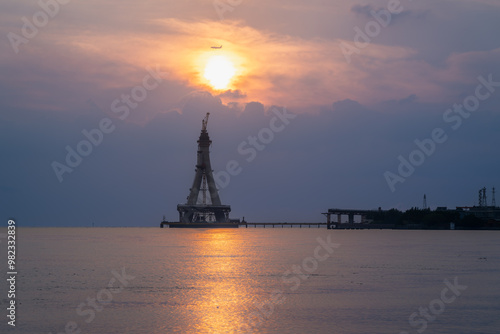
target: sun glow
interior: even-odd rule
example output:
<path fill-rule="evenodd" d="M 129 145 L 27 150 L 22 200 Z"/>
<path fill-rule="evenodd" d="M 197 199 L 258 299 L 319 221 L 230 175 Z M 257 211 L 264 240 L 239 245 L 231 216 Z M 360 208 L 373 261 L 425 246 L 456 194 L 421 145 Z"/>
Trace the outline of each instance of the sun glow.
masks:
<path fill-rule="evenodd" d="M 215 89 L 219 90 L 227 88 L 235 74 L 236 74 L 236 70 L 232 62 L 226 57 L 222 55 L 214 55 L 208 59 L 204 72 L 204 78 L 208 80 L 211 86 Z"/>

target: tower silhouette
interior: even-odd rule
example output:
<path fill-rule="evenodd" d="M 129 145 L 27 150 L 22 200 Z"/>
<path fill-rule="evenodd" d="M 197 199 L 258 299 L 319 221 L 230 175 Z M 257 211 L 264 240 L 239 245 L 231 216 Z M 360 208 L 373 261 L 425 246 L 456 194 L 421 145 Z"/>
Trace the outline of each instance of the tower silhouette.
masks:
<path fill-rule="evenodd" d="M 186 204 L 180 204 L 176 207 L 179 213 L 179 222 L 184 223 L 208 222 L 221 223 L 229 222 L 229 213 L 231 210 L 229 205 L 222 205 L 211 169 L 210 154 L 209 149 L 212 142 L 207 131 L 207 124 L 210 113 L 207 113 L 205 118 L 202 121 L 202 128 L 198 142 L 197 161 L 195 175 Z"/>
<path fill-rule="evenodd" d="M 478 206 L 481 207 L 487 207 L 488 205 L 487 203 L 486 188 L 484 187 L 480 189 L 478 193 L 479 201 Z"/>

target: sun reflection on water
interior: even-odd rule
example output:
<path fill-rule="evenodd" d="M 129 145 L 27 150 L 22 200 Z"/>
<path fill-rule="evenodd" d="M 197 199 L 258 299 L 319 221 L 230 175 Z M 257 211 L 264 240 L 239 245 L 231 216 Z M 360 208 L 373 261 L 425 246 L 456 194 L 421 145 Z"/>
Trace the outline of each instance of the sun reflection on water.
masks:
<path fill-rule="evenodd" d="M 197 246 L 199 274 L 204 278 L 205 285 L 202 289 L 203 293 L 196 300 L 193 311 L 197 313 L 198 322 L 195 327 L 197 332 L 222 333 L 235 333 L 240 332 L 242 322 L 248 306 L 251 302 L 252 298 L 244 278 L 247 270 L 246 255 L 242 253 L 242 245 L 245 241 L 241 239 L 241 234 L 235 234 L 229 230 L 206 230 L 201 241 Z"/>

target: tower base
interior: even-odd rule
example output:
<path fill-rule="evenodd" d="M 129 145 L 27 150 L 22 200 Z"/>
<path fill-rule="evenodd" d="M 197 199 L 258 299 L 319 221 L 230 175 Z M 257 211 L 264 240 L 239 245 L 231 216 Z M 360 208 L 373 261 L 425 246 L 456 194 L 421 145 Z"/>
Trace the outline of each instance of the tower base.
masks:
<path fill-rule="evenodd" d="M 230 205 L 192 205 L 180 204 L 176 206 L 179 213 L 179 222 L 186 224 L 203 224 L 226 223 L 230 223 L 229 214 L 231 210 Z"/>

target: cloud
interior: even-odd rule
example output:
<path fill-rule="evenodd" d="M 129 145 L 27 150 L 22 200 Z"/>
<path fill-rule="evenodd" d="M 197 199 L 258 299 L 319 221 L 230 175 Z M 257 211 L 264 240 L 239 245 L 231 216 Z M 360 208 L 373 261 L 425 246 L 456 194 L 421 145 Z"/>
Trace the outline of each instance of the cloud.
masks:
<path fill-rule="evenodd" d="M 407 104 L 415 102 L 418 98 L 417 97 L 415 94 L 412 94 L 407 97 L 399 100 L 398 103 L 403 104 Z"/>
<path fill-rule="evenodd" d="M 248 24 L 253 21 L 253 15 L 237 8 L 240 14 L 221 21 L 197 17 L 214 8 L 201 6 L 190 20 L 180 13 L 186 9 L 165 7 L 170 17 L 160 17 L 145 7 L 140 9 L 142 19 L 128 22 L 129 28 L 122 30 L 110 26 L 123 23 L 123 15 L 118 12 L 111 16 L 112 24 L 106 23 L 99 10 L 108 13 L 112 11 L 110 6 L 94 2 L 92 6 L 67 6 L 54 23 L 25 47 L 19 56 L 7 52 L 0 66 L 11 78 L 5 95 L 16 97 L 8 99 L 12 106 L 26 106 L 49 110 L 64 110 L 81 101 L 77 101 L 78 96 L 94 99 L 106 108 L 118 96 L 140 83 L 147 67 L 159 66 L 169 72 L 154 104 L 147 105 L 147 111 L 137 113 L 129 120 L 136 121 L 148 119 L 158 112 L 175 109 L 179 98 L 193 91 L 205 90 L 221 97 L 224 103 L 234 106 L 252 101 L 259 101 L 265 105 L 279 104 L 297 110 L 315 112 L 323 105 L 347 98 L 367 103 L 402 98 L 416 93 L 422 101 L 451 101 L 457 79 L 469 64 L 455 60 L 470 53 L 481 53 L 481 63 L 496 66 L 496 52 L 484 48 L 480 38 L 467 38 L 464 45 L 473 39 L 481 50 L 453 52 L 437 39 L 429 43 L 429 36 L 448 37 L 444 34 L 460 22 L 452 21 L 446 30 L 438 27 L 435 16 L 427 17 L 425 26 L 414 27 L 415 21 L 397 31 L 385 30 L 364 48 L 352 56 L 353 64 L 347 64 L 340 48 L 341 43 L 353 43 L 353 39 L 339 39 L 340 33 L 334 31 L 327 37 L 306 37 L 275 30 L 273 22 L 268 30 Z M 213 91 L 202 77 L 205 61 L 216 52 L 224 52 L 236 65 L 238 72 L 229 93 Z M 83 22 L 69 20 L 76 9 L 93 14 L 98 24 L 89 26 Z M 371 5 L 350 5 L 345 9 L 366 16 L 376 8 Z M 414 16 L 429 9 L 428 3 L 412 4 L 404 8 Z M 288 5 L 284 19 L 288 19 L 300 8 Z M 452 5 L 447 4 L 433 7 L 433 15 L 437 15 Z M 440 66 L 425 60 L 438 58 L 448 54 Z M 223 44 L 223 49 L 215 51 L 209 48 L 214 43 Z M 344 21 L 349 23 L 342 33 L 351 31 L 356 22 Z M 315 5 L 307 8 L 312 13 L 319 13 L 321 8 Z M 431 35 L 427 30 L 431 27 L 437 32 Z M 30 89 L 24 88 L 27 81 L 32 83 Z M 471 5 L 477 13 L 480 7 Z M 467 15 L 454 7 L 461 15 Z M 300 26 L 307 29 L 304 21 Z M 48 83 L 47 76 L 53 78 Z"/>
<path fill-rule="evenodd" d="M 370 12 L 375 9 L 369 4 L 365 5 L 356 4 L 351 7 L 351 12 L 358 14 L 360 14 L 366 17 L 370 18 Z"/>
<path fill-rule="evenodd" d="M 382 11 L 384 13 L 383 17 L 385 18 L 385 15 L 387 15 L 388 11 L 387 7 L 382 7 L 376 8 L 369 4 L 365 5 L 356 4 L 351 7 L 351 12 L 352 12 L 366 19 L 375 20 L 373 13 L 378 13 L 379 15 Z M 390 25 L 394 24 L 394 22 L 398 21 L 406 17 L 411 18 L 419 19 L 423 19 L 430 14 L 430 10 L 420 10 L 420 11 L 405 9 L 404 4 L 399 7 L 403 10 L 396 14 L 391 14 L 390 19 Z"/>
<path fill-rule="evenodd" d="M 227 90 L 220 94 L 217 95 L 222 98 L 239 99 L 245 98 L 248 96 L 240 90 L 238 89 L 234 90 Z"/>

